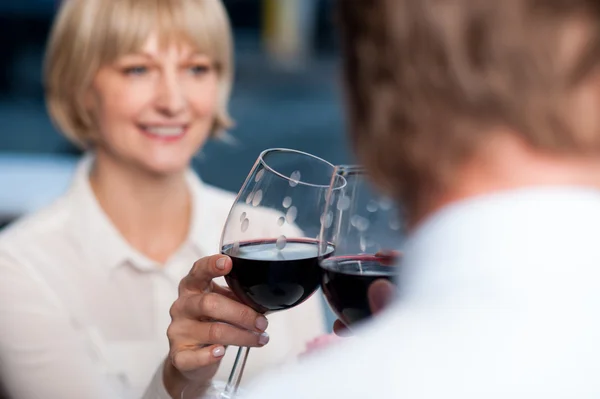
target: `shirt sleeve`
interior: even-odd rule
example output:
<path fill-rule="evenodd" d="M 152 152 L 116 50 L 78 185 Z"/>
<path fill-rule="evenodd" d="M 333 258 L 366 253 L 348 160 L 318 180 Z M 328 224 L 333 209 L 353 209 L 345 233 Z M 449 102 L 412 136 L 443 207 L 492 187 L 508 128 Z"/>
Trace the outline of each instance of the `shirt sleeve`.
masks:
<path fill-rule="evenodd" d="M 164 362 L 160 366 L 154 375 L 142 399 L 172 399 L 166 390 L 163 381 L 163 372 Z"/>
<path fill-rule="evenodd" d="M 118 399 L 127 397 L 126 390 L 122 383 L 103 372 L 101 363 L 96 360 L 85 343 L 84 331 L 76 329 L 71 318 L 52 291 L 35 271 L 15 261 L 5 254 L 0 253 L 0 332 L 0 374 L 8 396 L 21 399 L 53 398 L 72 399 Z"/>

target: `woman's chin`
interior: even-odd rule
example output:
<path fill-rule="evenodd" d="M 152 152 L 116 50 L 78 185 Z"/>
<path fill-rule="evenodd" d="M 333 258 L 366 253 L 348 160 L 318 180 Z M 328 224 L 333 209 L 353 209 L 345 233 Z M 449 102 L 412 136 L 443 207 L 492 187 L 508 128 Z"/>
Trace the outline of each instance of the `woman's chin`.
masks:
<path fill-rule="evenodd" d="M 183 173 L 190 167 L 191 158 L 183 157 L 177 159 L 148 160 L 147 160 L 141 165 L 144 170 L 149 174 L 157 176 L 162 176 L 166 177 Z"/>
<path fill-rule="evenodd" d="M 156 177 L 174 175 L 184 173 L 189 167 L 195 153 L 188 150 L 184 151 L 159 151 L 145 150 L 115 152 L 104 151 L 100 148 L 97 152 L 98 161 L 118 165 L 122 168 L 134 170 L 143 174 L 151 175 Z"/>

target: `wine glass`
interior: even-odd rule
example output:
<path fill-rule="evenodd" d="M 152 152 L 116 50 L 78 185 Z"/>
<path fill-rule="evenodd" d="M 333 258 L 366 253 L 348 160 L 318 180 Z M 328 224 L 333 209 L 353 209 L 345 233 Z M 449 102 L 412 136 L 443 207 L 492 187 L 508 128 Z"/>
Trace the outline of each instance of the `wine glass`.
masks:
<path fill-rule="evenodd" d="M 327 196 L 327 202 L 321 217 L 321 232 L 319 238 L 319 264 L 323 271 L 321 285 L 328 303 L 336 315 L 346 326 L 351 328 L 369 319 L 372 315 L 368 298 L 368 289 L 376 279 L 386 279 L 394 283 L 399 272 L 398 262 L 400 254 L 399 249 L 403 240 L 403 225 L 401 216 L 391 200 L 377 193 L 368 180 L 368 174 L 362 166 L 349 165 L 336 167 Z"/>
<path fill-rule="evenodd" d="M 329 187 L 335 167 L 326 161 L 310 154 L 290 149 L 270 149 L 261 153 L 240 190 L 226 222 L 221 239 L 221 252 L 232 259 L 233 267 L 226 280 L 231 289 L 242 302 L 263 314 L 284 310 L 297 306 L 310 297 L 319 288 L 321 273 L 318 263 L 318 237 L 320 230 L 320 216 L 329 190 L 335 191 L 335 187 Z M 238 352 L 229 380 L 220 398 L 229 399 L 234 397 L 240 382 L 249 349 L 242 347 Z"/>

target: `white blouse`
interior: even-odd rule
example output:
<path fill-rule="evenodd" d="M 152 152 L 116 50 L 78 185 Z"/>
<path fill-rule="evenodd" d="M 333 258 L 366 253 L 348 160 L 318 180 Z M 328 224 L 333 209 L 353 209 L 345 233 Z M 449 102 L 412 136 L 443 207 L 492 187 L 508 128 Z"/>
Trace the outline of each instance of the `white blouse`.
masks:
<path fill-rule="evenodd" d="M 87 156 L 80 164 L 71 189 L 51 206 L 18 222 L 0 235 L 0 378 L 11 397 L 22 399 L 45 398 L 76 399 L 169 398 L 163 387 L 161 366 L 168 352 L 166 331 L 170 321 L 169 308 L 176 299 L 178 283 L 198 258 L 218 253 L 221 232 L 235 196 L 228 192 L 206 185 L 191 171 L 187 175 L 194 201 L 191 229 L 187 240 L 165 265 L 160 265 L 144 256 L 129 245 L 102 211 L 90 187 L 88 176 L 93 159 Z M 320 298 L 315 295 L 299 307 L 269 316 L 270 344 L 251 352 L 244 377 L 246 383 L 257 373 L 296 358 L 305 348 L 305 343 L 324 332 L 324 318 Z M 226 380 L 238 348 L 229 347 L 216 379 Z"/>

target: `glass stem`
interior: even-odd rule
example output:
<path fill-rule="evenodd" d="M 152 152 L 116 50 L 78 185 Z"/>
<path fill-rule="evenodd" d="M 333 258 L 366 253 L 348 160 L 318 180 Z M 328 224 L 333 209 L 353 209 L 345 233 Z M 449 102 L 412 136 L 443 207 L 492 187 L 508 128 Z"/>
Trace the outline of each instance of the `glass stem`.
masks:
<path fill-rule="evenodd" d="M 227 385 L 221 395 L 221 399 L 234 399 L 240 383 L 243 373 L 250 349 L 249 347 L 240 347 L 237 354 Z"/>

